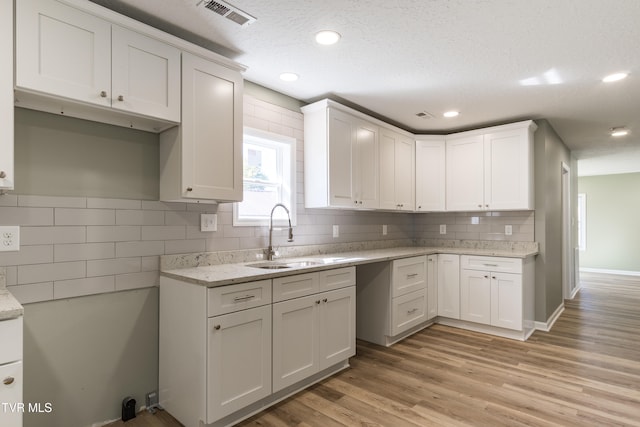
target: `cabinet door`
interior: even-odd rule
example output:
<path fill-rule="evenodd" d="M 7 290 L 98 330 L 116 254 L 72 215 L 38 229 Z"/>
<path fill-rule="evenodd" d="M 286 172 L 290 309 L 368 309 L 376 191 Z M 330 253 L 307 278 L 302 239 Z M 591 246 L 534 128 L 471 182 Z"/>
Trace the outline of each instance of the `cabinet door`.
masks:
<path fill-rule="evenodd" d="M 232 313 L 208 319 L 207 388 L 207 423 L 211 423 L 271 394 L 272 357 L 271 336 L 272 327 L 271 306 L 269 305 Z"/>
<path fill-rule="evenodd" d="M 356 164 L 352 167 L 354 175 L 353 180 L 355 188 L 355 195 L 358 202 L 358 207 L 369 209 L 379 207 L 378 172 L 378 127 L 364 120 L 355 119 L 355 137 L 354 141 L 355 159 Z"/>
<path fill-rule="evenodd" d="M 400 210 L 409 211 L 415 210 L 415 178 L 414 141 L 408 138 L 402 136 L 396 141 L 395 148 L 395 176 L 396 200 Z"/>
<path fill-rule="evenodd" d="M 438 267 L 437 263 L 438 255 L 431 255 L 427 257 L 427 319 L 429 320 L 435 318 L 438 314 Z"/>
<path fill-rule="evenodd" d="M 460 276 L 460 319 L 478 323 L 487 324 L 491 324 L 491 281 L 489 272 L 462 269 Z"/>
<path fill-rule="evenodd" d="M 333 109 L 329 109 L 328 127 L 329 127 L 328 137 L 329 141 L 329 202 L 332 207 L 347 207 L 352 208 L 357 202 L 354 192 L 353 174 L 354 152 L 355 128 L 353 122 L 354 118 L 347 114 Z"/>
<path fill-rule="evenodd" d="M 484 209 L 484 152 L 483 135 L 446 140 L 446 207 L 448 211 L 469 211 Z"/>
<path fill-rule="evenodd" d="M 193 55 L 183 53 L 182 84 L 182 185 L 182 197 L 223 201 L 240 201 L 242 197 L 242 79 L 240 73 Z"/>
<path fill-rule="evenodd" d="M 273 391 L 275 392 L 317 373 L 320 365 L 318 355 L 319 331 L 319 307 L 321 303 L 321 296 L 317 294 L 273 304 Z"/>
<path fill-rule="evenodd" d="M 180 123 L 180 52 L 177 48 L 118 26 L 113 25 L 112 32 L 112 107 L 118 109 Z"/>
<path fill-rule="evenodd" d="M 414 199 L 415 195 L 414 188 L 414 148 L 412 140 L 392 130 L 381 128 L 379 140 L 379 207 L 382 209 L 405 210 L 413 211 L 414 207 Z"/>
<path fill-rule="evenodd" d="M 321 294 L 319 338 L 319 348 L 320 370 L 327 368 L 348 358 L 354 356 L 356 352 L 355 317 L 356 304 L 355 285 Z"/>
<path fill-rule="evenodd" d="M 48 0 L 21 0 L 16 2 L 16 86 L 22 88 L 98 105 L 111 106 L 111 24 L 98 18 L 56 1 Z"/>
<path fill-rule="evenodd" d="M 0 365 L 0 401 L 2 404 L 2 408 L 0 408 L 0 419 L 3 427 L 22 427 L 23 411 L 19 410 L 17 405 L 24 403 L 23 394 L 23 366 L 21 360 L 10 364 Z"/>
<path fill-rule="evenodd" d="M 416 141 L 415 167 L 416 211 L 445 211 L 445 142 L 444 137 L 440 140 Z"/>
<path fill-rule="evenodd" d="M 13 75 L 13 1 L 2 1 L 0 5 L 0 57 L 3 58 L 0 62 L 0 188 L 5 189 L 12 190 L 14 186 L 14 108 Z"/>
<path fill-rule="evenodd" d="M 399 204 L 396 199 L 396 181 L 395 177 L 396 167 L 396 141 L 400 138 L 398 134 L 387 129 L 381 127 L 379 142 L 379 157 L 380 161 L 379 168 L 379 207 L 382 209 L 397 209 Z"/>
<path fill-rule="evenodd" d="M 486 166 L 485 183 L 485 204 L 488 209 L 533 209 L 533 198 L 531 192 L 532 173 L 531 150 L 528 129 L 509 130 L 485 135 L 485 162 Z"/>
<path fill-rule="evenodd" d="M 456 319 L 460 319 L 460 291 L 459 268 L 459 255 L 443 254 L 438 254 L 438 315 L 441 316 Z"/>
<path fill-rule="evenodd" d="M 520 274 L 505 273 L 491 273 L 491 325 L 516 330 L 522 330 L 523 310 L 522 277 Z"/>

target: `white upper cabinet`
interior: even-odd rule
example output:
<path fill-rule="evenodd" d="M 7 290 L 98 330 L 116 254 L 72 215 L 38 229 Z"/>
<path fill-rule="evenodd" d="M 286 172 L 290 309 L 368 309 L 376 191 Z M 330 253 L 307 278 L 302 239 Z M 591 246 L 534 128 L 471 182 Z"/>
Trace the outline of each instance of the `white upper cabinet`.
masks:
<path fill-rule="evenodd" d="M 415 203 L 414 199 L 415 195 L 414 186 L 415 180 L 414 173 L 414 141 L 410 138 L 387 128 L 380 128 L 379 147 L 379 209 L 388 209 L 410 211 L 414 210 Z"/>
<path fill-rule="evenodd" d="M 180 122 L 180 50 L 166 43 L 114 24 L 92 13 L 52 0 L 20 0 L 16 8 L 16 72 L 17 106 L 36 109 L 156 132 Z M 111 110 L 111 114 L 97 112 L 88 106 L 97 106 Z M 137 115 L 148 120 L 136 119 Z"/>
<path fill-rule="evenodd" d="M 331 207 L 366 209 L 378 208 L 378 156 L 379 130 L 378 126 L 366 120 L 336 108 L 337 104 L 326 99 L 302 108 L 304 115 L 305 149 L 305 206 L 310 208 Z"/>
<path fill-rule="evenodd" d="M 0 4 L 0 55 L 3 59 L 0 62 L 0 190 L 12 190 L 14 187 L 14 114 L 13 81 L 13 1 L 2 1 Z"/>
<path fill-rule="evenodd" d="M 445 137 L 443 136 L 418 136 L 415 145 L 415 177 L 416 211 L 424 212 L 433 211 L 444 211 L 445 209 Z"/>
<path fill-rule="evenodd" d="M 534 209 L 533 133 L 537 127 L 531 120 L 497 127 L 451 135 L 446 138 L 446 210 L 451 211 L 508 210 L 529 210 Z"/>
<path fill-rule="evenodd" d="M 214 201 L 242 201 L 242 96 L 243 80 L 240 72 L 185 52 L 182 63 L 182 124 L 160 134 L 160 199 L 164 201 L 181 201 L 185 202 Z"/>

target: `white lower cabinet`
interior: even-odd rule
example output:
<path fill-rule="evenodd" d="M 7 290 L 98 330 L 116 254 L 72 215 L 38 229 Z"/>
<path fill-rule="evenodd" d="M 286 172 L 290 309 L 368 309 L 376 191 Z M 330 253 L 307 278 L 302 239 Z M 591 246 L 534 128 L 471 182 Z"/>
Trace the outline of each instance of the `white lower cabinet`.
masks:
<path fill-rule="evenodd" d="M 207 368 L 207 423 L 211 423 L 225 416 L 233 413 L 271 394 L 272 390 L 271 377 L 271 330 L 272 319 L 271 304 L 260 307 L 226 314 L 208 319 L 208 328 L 207 343 L 208 347 Z"/>
<path fill-rule="evenodd" d="M 286 278 L 290 282 L 292 278 L 301 277 L 303 283 L 308 282 L 310 276 L 318 278 L 319 288 L 333 287 L 338 282 L 347 286 L 343 288 L 319 293 L 317 287 L 313 294 L 274 303 L 273 308 L 273 391 L 276 392 L 283 389 L 355 355 L 355 309 L 356 305 L 355 292 L 355 268 L 348 268 L 330 271 L 346 271 L 352 279 L 346 282 L 337 274 L 328 277 L 338 279 L 340 282 L 327 280 L 327 276 L 314 273 Z"/>
<path fill-rule="evenodd" d="M 269 406 L 288 394 L 299 390 L 347 366 L 348 358 L 355 355 L 355 266 L 311 273 L 210 288 L 205 286 L 162 276 L 160 282 L 159 404 L 186 427 L 200 427 L 204 425 L 215 427 L 232 425 Z M 308 290 L 301 295 L 295 291 L 296 285 Z"/>
<path fill-rule="evenodd" d="M 0 321 L 0 342 L 3 344 L 0 347 L 0 402 L 3 406 L 0 409 L 0 424 L 3 427 L 22 427 L 23 411 L 19 410 L 18 405 L 23 403 L 23 366 L 22 362 L 23 354 L 23 317 Z"/>
<path fill-rule="evenodd" d="M 427 296 L 427 256 L 419 256 L 391 261 L 362 265 L 358 267 L 356 336 L 360 339 L 382 345 L 388 346 L 413 333 L 422 327 L 428 325 L 427 309 L 428 305 Z"/>

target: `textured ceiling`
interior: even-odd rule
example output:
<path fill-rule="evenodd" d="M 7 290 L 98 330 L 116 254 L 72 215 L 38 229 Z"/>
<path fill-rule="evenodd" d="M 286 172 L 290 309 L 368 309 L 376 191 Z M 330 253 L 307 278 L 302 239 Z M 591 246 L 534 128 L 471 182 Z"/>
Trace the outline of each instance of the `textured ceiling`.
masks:
<path fill-rule="evenodd" d="M 214 50 L 247 66 L 246 79 L 304 101 L 312 101 L 328 96 L 359 106 L 408 130 L 426 133 L 463 130 L 528 118 L 546 118 L 578 158 L 594 157 L 613 152 L 640 152 L 640 0 L 632 0 L 304 0 L 229 0 L 232 4 L 256 17 L 257 21 L 249 26 L 241 27 L 197 5 L 198 0 L 93 0 L 98 3 Z M 342 34 L 342 40 L 334 47 L 318 46 L 314 40 L 314 33 L 323 29 L 333 29 Z M 607 85 L 600 80 L 603 76 L 616 71 L 630 72 L 629 78 Z M 607 134 L 610 127 L 626 126 L 632 130 L 628 137 L 614 140 Z M 292 83 L 281 82 L 278 77 L 284 70 L 298 73 L 301 79 Z M 442 112 L 451 109 L 460 110 L 460 116 L 453 119 L 442 118 Z M 421 119 L 414 115 L 422 110 L 434 114 L 434 119 Z"/>

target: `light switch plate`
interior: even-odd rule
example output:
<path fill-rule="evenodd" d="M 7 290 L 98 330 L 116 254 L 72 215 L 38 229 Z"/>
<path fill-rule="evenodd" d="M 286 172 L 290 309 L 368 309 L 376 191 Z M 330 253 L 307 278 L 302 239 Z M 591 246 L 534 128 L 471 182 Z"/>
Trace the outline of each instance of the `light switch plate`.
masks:
<path fill-rule="evenodd" d="M 441 226 L 440 224 L 440 234 L 446 234 L 446 224 L 442 224 Z"/>
<path fill-rule="evenodd" d="M 217 231 L 217 214 L 201 214 L 200 217 L 201 217 L 200 232 L 213 232 Z"/>
<path fill-rule="evenodd" d="M 512 225 L 505 225 L 505 235 L 512 235 Z"/>
<path fill-rule="evenodd" d="M 387 235 L 388 230 L 387 229 L 387 225 L 382 225 L 382 235 Z"/>
<path fill-rule="evenodd" d="M 0 226 L 0 251 L 20 251 L 20 226 Z"/>
<path fill-rule="evenodd" d="M 335 238 L 339 237 L 339 225 L 333 225 L 333 237 Z"/>

